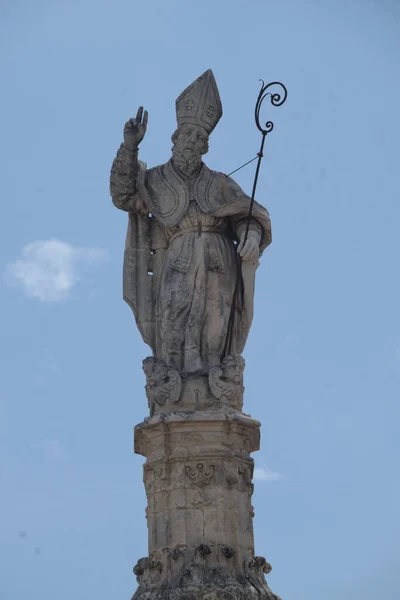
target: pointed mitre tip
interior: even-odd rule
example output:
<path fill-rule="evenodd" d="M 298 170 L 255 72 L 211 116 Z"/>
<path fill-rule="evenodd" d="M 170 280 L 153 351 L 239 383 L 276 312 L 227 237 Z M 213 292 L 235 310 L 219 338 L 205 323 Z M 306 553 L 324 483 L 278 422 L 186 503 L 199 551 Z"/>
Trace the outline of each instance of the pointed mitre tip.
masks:
<path fill-rule="evenodd" d="M 208 69 L 198 78 L 202 78 L 206 76 L 212 79 L 216 85 L 216 80 L 213 72 L 211 68 L 209 69 Z"/>

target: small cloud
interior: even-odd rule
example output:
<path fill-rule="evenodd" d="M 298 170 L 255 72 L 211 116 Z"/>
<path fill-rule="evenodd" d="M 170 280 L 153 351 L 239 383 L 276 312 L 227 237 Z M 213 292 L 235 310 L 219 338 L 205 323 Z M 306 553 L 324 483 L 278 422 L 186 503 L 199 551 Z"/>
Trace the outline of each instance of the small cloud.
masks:
<path fill-rule="evenodd" d="M 272 470 L 265 466 L 263 467 L 254 467 L 254 473 L 253 477 L 255 481 L 260 481 L 273 482 L 284 481 L 284 477 L 279 473 Z"/>
<path fill-rule="evenodd" d="M 56 239 L 51 239 L 46 241 L 36 241 L 24 247 L 22 251 L 22 257 L 13 263 L 9 264 L 6 269 L 5 276 L 6 280 L 10 285 L 15 284 L 22 286 L 27 296 L 37 298 L 45 302 L 51 302 L 63 300 L 67 298 L 71 290 L 79 280 L 79 271 L 82 266 L 103 261 L 107 258 L 107 254 L 104 250 L 96 248 L 76 248 L 69 244 Z"/>

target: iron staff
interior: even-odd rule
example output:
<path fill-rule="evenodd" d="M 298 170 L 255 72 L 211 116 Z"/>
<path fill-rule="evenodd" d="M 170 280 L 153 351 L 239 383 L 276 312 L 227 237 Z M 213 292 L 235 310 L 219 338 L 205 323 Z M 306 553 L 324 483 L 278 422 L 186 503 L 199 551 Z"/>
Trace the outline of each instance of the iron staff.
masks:
<path fill-rule="evenodd" d="M 245 233 L 244 244 L 246 243 L 248 235 L 251 219 L 259 173 L 262 158 L 266 136 L 273 130 L 275 124 L 271 121 L 267 121 L 264 129 L 260 123 L 260 112 L 263 101 L 267 95 L 271 95 L 271 104 L 274 106 L 279 106 L 283 105 L 287 98 L 287 89 L 284 84 L 277 82 L 271 82 L 266 85 L 263 80 L 261 80 L 262 84 L 255 107 L 255 118 L 256 126 L 262 134 L 262 139 L 259 153 L 257 154 L 258 158 L 254 181 L 253 186 L 249 211 Z M 281 87 L 283 91 L 283 96 L 278 93 L 270 94 L 272 93 L 266 91 L 273 85 L 277 85 Z"/>
<path fill-rule="evenodd" d="M 256 126 L 262 134 L 260 150 L 255 157 L 231 173 L 232 174 L 248 164 L 258 157 L 249 210 L 243 244 L 244 247 L 247 240 L 252 214 L 256 190 L 266 137 L 274 128 L 274 124 L 271 120 L 266 122 L 264 128 L 260 125 L 260 112 L 262 104 L 267 95 L 271 95 L 271 103 L 274 107 L 283 105 L 287 98 L 288 93 L 285 85 L 279 82 L 271 82 L 266 85 L 262 79 L 262 85 L 257 100 L 255 108 L 255 118 Z M 237 275 L 228 326 L 227 336 L 223 353 L 224 358 L 230 353 L 232 340 L 233 318 L 235 308 L 237 291 L 239 288 L 241 278 L 240 257 L 238 257 L 237 264 Z M 276 92 L 272 94 L 266 90 L 275 85 L 281 86 L 284 95 Z"/>

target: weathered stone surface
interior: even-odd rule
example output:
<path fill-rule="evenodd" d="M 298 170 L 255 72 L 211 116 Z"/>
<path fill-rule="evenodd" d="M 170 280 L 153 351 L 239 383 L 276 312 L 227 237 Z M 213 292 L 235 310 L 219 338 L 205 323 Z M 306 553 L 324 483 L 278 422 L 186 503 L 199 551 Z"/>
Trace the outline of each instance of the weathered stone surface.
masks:
<path fill-rule="evenodd" d="M 241 413 L 226 414 L 195 411 L 193 413 L 158 414 L 135 427 L 135 452 L 145 456 L 144 479 L 148 503 L 147 516 L 149 539 L 149 558 L 135 567 L 135 574 L 139 570 L 138 581 L 140 586 L 133 598 L 266 598 L 275 598 L 265 582 L 264 576 L 269 570 L 265 559 L 254 556 L 253 511 L 251 500 L 253 489 L 252 479 L 254 463 L 249 453 L 259 449 L 259 422 Z M 142 571 L 142 564 L 147 564 L 147 576 Z M 155 573 L 155 566 L 163 565 Z"/>
<path fill-rule="evenodd" d="M 242 413 L 211 413 L 207 411 L 194 411 L 186 413 L 157 414 L 135 427 L 135 452 L 145 456 L 144 479 L 148 504 L 146 513 L 149 537 L 149 558 L 135 567 L 140 585 L 134 598 L 197 598 L 212 597 L 275 598 L 264 581 L 264 574 L 269 572 L 268 563 L 260 557 L 254 557 L 253 514 L 251 499 L 254 490 L 252 481 L 254 462 L 249 454 L 259 449 L 260 423 Z M 147 576 L 141 573 L 144 564 L 148 566 Z"/>
<path fill-rule="evenodd" d="M 151 567 L 151 562 L 148 558 L 149 565 L 143 572 L 139 569 L 140 574 L 137 578 L 139 586 L 131 600 L 281 600 L 270 589 L 265 579 L 262 567 L 258 567 L 254 558 L 250 557 L 247 562 L 255 564 L 250 569 L 244 566 L 240 569 L 231 569 L 223 567 L 211 567 L 207 565 L 207 557 L 181 565 L 179 570 L 167 569 L 164 579 L 162 573 Z"/>
<path fill-rule="evenodd" d="M 152 416 L 157 412 L 170 412 L 180 400 L 182 384 L 182 380 L 178 371 L 170 367 L 165 363 L 155 357 L 148 357 L 143 362 L 143 370 L 146 376 L 147 384 L 145 388 L 150 411 L 150 416 Z"/>
<path fill-rule="evenodd" d="M 171 412 L 186 412 L 201 411 L 235 413 L 242 410 L 244 388 L 243 383 L 244 359 L 238 354 L 227 356 L 222 362 L 220 366 L 213 366 L 208 375 L 186 377 L 182 379 L 180 373 L 155 357 L 146 358 L 143 362 L 143 369 L 147 379 L 146 390 L 151 417 L 155 414 L 167 414 Z"/>
<path fill-rule="evenodd" d="M 229 410 L 240 411 L 243 406 L 243 395 L 244 391 L 243 380 L 243 373 L 245 365 L 244 359 L 238 354 L 229 355 L 223 359 L 220 367 L 216 366 L 211 369 L 209 373 L 209 385 L 212 393 L 215 398 L 221 402 L 217 403 L 219 407 L 225 406 Z"/>

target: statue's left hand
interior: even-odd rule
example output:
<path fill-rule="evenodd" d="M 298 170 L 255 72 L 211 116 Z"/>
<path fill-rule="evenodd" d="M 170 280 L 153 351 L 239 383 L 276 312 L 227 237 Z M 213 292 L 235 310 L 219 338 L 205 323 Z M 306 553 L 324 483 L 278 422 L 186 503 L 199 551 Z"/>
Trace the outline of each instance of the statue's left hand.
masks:
<path fill-rule="evenodd" d="M 243 232 L 240 242 L 238 246 L 237 251 L 243 261 L 249 261 L 258 259 L 259 255 L 259 236 L 253 232 L 249 231 L 247 239 L 245 243 L 244 242 L 245 233 Z"/>

